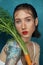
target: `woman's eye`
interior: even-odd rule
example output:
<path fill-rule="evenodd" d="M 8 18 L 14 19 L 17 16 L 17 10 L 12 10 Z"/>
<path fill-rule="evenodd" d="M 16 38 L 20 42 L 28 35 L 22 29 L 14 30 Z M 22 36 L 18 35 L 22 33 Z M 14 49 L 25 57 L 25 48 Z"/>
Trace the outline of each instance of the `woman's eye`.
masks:
<path fill-rule="evenodd" d="M 18 24 L 22 21 L 16 21 L 17 25 Z"/>
<path fill-rule="evenodd" d="M 32 20 L 30 19 L 25 20 L 28 22 L 29 22 Z"/>

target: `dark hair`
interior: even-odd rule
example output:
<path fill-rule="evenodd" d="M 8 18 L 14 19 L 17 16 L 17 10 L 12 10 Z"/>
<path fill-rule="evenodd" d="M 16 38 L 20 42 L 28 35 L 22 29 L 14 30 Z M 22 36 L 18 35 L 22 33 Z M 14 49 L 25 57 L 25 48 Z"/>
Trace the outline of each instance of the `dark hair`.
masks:
<path fill-rule="evenodd" d="M 17 6 L 16 7 L 14 10 L 13 15 L 13 19 L 14 17 L 14 13 L 15 15 L 16 11 L 21 10 L 31 10 L 32 13 L 35 20 L 38 16 L 37 17 L 37 13 L 35 9 L 31 4 L 23 3 L 24 4 L 20 4 Z M 38 25 L 37 25 L 35 30 L 32 36 L 33 37 L 39 38 L 40 36 L 40 32 L 38 30 Z M 15 20 L 15 19 L 14 18 L 14 20 Z"/>

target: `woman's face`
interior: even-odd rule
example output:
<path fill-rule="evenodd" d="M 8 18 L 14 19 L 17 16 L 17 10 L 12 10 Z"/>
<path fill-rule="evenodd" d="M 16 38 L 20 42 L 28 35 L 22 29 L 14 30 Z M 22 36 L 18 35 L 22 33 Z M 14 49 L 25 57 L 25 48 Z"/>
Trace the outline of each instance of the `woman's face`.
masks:
<path fill-rule="evenodd" d="M 20 10 L 16 11 L 16 12 L 14 16 L 15 18 L 15 25 L 18 32 L 21 36 L 22 37 L 26 38 L 30 38 L 35 30 L 35 21 L 32 15 L 32 12 L 30 10 L 29 12 L 26 10 Z"/>

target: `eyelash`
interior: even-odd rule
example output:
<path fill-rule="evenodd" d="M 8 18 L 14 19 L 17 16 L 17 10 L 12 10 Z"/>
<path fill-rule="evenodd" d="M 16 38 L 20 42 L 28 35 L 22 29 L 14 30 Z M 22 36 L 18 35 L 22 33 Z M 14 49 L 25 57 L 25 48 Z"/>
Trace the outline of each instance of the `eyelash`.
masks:
<path fill-rule="evenodd" d="M 30 22 L 32 20 L 30 19 L 26 19 L 26 21 Z"/>
<path fill-rule="evenodd" d="M 21 22 L 22 21 L 16 21 L 17 24 Z"/>

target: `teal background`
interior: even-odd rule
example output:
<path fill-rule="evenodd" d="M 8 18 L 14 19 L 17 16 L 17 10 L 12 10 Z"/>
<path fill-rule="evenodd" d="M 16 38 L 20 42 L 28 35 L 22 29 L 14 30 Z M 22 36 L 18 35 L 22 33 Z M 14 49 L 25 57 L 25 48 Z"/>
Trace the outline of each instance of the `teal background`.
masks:
<path fill-rule="evenodd" d="M 13 11 L 16 5 L 20 4 L 21 3 L 28 3 L 33 5 L 36 9 L 38 15 L 39 23 L 39 27 L 38 27 L 41 34 L 41 37 L 39 39 L 33 38 L 31 39 L 39 43 L 40 47 L 40 65 L 43 65 L 43 0 L 0 0 L 0 7 L 2 7 L 6 10 L 8 10 L 8 11 L 11 15 L 12 17 L 13 15 Z M 0 53 L 1 51 L 1 50 L 5 44 L 7 40 L 7 39 L 12 38 L 8 35 L 5 34 L 7 33 L 4 33 L 0 34 Z"/>

